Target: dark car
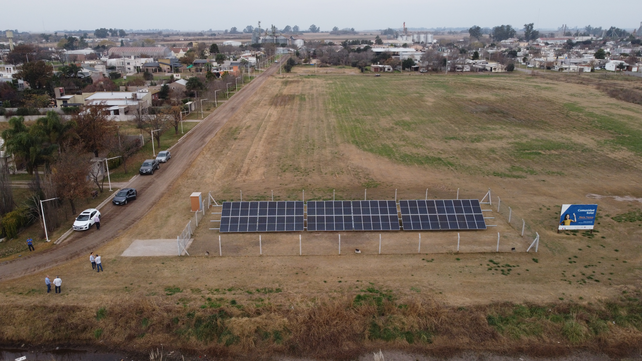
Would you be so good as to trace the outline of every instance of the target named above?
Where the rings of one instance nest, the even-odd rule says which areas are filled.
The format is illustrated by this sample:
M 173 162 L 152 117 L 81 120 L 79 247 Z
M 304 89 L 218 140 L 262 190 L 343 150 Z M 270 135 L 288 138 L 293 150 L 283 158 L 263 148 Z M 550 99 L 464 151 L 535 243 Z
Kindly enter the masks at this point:
M 144 161 L 139 171 L 140 175 L 148 174 L 152 174 L 153 176 L 154 171 L 159 169 L 160 168 L 160 164 L 159 163 L 156 159 L 149 159 Z
M 130 201 L 135 200 L 137 196 L 137 192 L 135 189 L 131 188 L 124 188 L 119 191 L 114 197 L 112 201 L 113 205 L 125 205 Z

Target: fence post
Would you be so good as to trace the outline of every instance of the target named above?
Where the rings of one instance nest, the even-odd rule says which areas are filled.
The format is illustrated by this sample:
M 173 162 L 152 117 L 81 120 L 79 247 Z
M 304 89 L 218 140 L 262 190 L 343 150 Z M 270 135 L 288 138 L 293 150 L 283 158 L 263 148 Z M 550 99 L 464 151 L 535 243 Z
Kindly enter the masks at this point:
M 195 227 L 198 227 L 198 212 L 199 211 L 195 212 Z
M 421 245 L 421 235 L 419 232 L 419 236 L 418 249 L 418 253 L 420 253 Z
M 341 253 L 341 236 L 339 233 L 339 241 L 338 245 L 339 247 L 338 252 L 339 250 L 339 256 Z
M 498 199 L 497 212 L 501 211 L 500 210 L 501 200 L 499 196 L 498 195 Z
M 510 225 L 512 213 L 512 209 L 513 208 L 509 207 L 509 213 L 508 222 Z
M 301 235 L 299 235 L 299 239 L 300 253 L 300 257 L 302 254 L 302 246 L 301 239 Z
M 261 235 L 259 235 L 260 252 L 260 255 L 262 255 L 262 242 Z
M 379 234 L 379 254 L 381 254 L 381 234 Z
M 497 247 L 496 252 L 499 252 L 500 236 L 500 233 L 498 232 Z
M 525 228 L 525 222 L 523 218 L 523 223 L 521 235 L 523 238 L 524 234 Z
M 222 252 L 221 241 L 221 237 L 219 234 L 219 255 L 222 256 Z
M 458 231 L 458 237 L 457 248 L 457 252 L 459 252 L 460 248 L 460 234 Z

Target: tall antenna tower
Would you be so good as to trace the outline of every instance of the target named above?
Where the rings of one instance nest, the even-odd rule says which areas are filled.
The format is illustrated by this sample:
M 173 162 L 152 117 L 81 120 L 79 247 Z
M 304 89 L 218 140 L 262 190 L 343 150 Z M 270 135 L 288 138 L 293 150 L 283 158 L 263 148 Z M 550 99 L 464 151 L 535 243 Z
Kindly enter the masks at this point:
M 10 51 L 12 51 L 14 50 L 13 39 L 13 31 L 9 30 L 6 31 L 6 36 L 9 40 Z

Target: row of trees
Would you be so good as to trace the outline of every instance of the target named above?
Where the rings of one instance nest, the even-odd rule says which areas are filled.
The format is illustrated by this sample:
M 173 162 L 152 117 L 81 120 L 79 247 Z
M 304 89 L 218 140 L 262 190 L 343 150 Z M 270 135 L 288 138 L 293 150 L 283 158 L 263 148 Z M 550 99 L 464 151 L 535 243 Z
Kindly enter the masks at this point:
M 488 34 L 493 41 L 502 41 L 516 36 L 518 31 L 510 25 L 501 25 L 496 27 L 483 29 L 476 25 L 469 28 L 468 32 L 471 38 L 481 40 L 484 34 Z M 595 36 L 599 37 L 603 36 L 612 39 L 625 39 L 631 36 L 627 31 L 613 26 L 606 30 L 599 27 L 594 27 L 587 25 L 584 29 L 573 32 L 567 30 L 563 32 L 563 36 Z M 525 34 L 520 38 L 527 41 L 535 40 L 541 36 L 540 32 L 534 29 L 534 23 L 524 24 L 523 33 Z M 553 38 L 554 34 L 551 33 L 546 35 Z
M 94 34 L 96 38 L 107 38 L 108 36 L 117 37 L 123 37 L 127 35 L 127 33 L 122 29 L 115 29 L 111 28 L 109 29 L 103 28 L 99 28 L 94 31 Z
M 247 33 L 251 34 L 260 29 L 256 28 L 251 25 L 247 25 L 242 31 L 239 31 L 237 27 L 232 27 L 228 30 L 226 30 L 226 34 L 238 34 Z M 298 25 L 291 26 L 287 25 L 282 29 L 274 29 L 278 32 L 286 34 L 297 34 L 303 32 Z M 320 32 L 320 28 L 313 24 L 308 28 L 309 32 L 315 33 Z M 259 30 L 265 31 L 265 29 L 261 29 Z M 351 29 L 354 31 L 354 28 Z

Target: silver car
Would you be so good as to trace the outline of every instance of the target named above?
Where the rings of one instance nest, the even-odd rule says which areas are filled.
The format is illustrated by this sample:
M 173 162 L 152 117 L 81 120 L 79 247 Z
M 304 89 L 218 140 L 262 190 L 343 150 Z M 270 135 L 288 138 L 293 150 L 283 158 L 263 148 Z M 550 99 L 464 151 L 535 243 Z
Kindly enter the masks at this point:
M 160 152 L 159 152 L 156 158 L 156 160 L 160 163 L 165 163 L 171 159 L 171 156 L 170 151 L 162 151 Z

